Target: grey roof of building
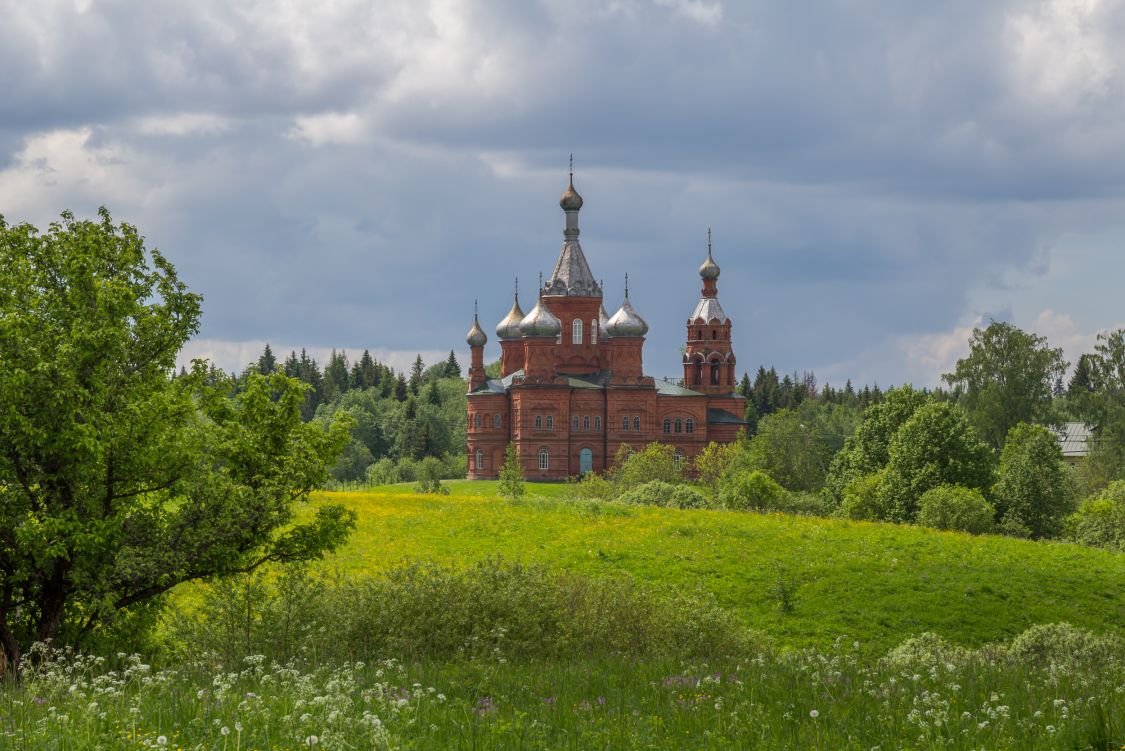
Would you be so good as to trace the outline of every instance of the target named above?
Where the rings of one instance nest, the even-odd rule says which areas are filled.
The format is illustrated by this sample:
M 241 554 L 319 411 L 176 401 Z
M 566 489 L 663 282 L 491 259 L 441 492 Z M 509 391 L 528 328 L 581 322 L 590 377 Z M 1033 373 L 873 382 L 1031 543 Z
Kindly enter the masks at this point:
M 543 294 L 550 295 L 592 296 L 597 297 L 602 295 L 602 290 L 593 276 L 581 247 L 577 239 L 568 239 L 564 243 L 551 275 L 543 289 Z
M 716 319 L 721 323 L 726 323 L 728 319 L 717 298 L 706 298 L 701 298 L 690 319 L 691 322 L 700 319 L 706 322 Z
M 1062 453 L 1066 457 L 1082 457 L 1088 455 L 1091 447 L 1090 442 L 1092 431 L 1089 425 L 1081 422 L 1066 422 L 1057 432 Z
M 673 382 L 661 380 L 656 380 L 656 387 L 658 395 L 681 397 L 706 396 L 700 392 L 694 391 Z
M 710 424 L 734 424 L 743 425 L 747 422 L 726 410 L 713 408 L 708 408 L 707 413 L 707 422 Z

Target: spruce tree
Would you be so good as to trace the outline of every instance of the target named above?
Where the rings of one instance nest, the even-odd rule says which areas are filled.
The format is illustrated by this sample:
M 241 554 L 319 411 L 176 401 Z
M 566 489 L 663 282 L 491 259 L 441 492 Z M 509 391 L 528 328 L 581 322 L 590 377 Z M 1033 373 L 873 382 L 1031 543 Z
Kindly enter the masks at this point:
M 395 380 L 394 391 L 394 395 L 395 399 L 401 402 L 406 401 L 409 394 L 409 386 L 404 375 L 400 373 Z
M 412 366 L 409 384 L 411 392 L 415 395 L 418 395 L 422 384 L 425 368 L 423 361 L 419 353 Z
M 272 373 L 277 367 L 277 361 L 269 344 L 267 342 L 264 349 L 258 361 L 258 372 L 264 375 Z
M 462 378 L 462 373 L 461 366 L 456 358 L 453 350 L 451 349 L 448 357 L 445 363 L 445 371 L 444 376 L 450 378 Z

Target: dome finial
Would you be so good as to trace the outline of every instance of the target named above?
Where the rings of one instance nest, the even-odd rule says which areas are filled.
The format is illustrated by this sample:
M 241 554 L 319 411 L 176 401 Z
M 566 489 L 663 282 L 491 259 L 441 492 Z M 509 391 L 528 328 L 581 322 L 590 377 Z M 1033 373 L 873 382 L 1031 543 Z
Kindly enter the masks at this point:
M 625 273 L 624 288 L 624 295 L 625 299 L 628 299 L 629 291 L 628 293 L 629 287 L 628 272 Z
M 570 156 L 570 166 L 568 187 L 560 199 L 560 205 L 562 209 L 568 213 L 568 229 L 577 229 L 576 219 L 573 220 L 575 226 L 571 227 L 570 212 L 576 212 L 582 208 L 583 200 L 574 187 L 573 180 L 573 153 Z
M 699 274 L 705 280 L 714 280 L 718 278 L 720 273 L 720 268 L 713 259 L 712 254 L 712 232 L 710 226 L 708 229 L 707 256 L 705 261 L 699 268 Z
M 481 328 L 479 324 L 479 318 L 478 301 L 474 299 L 474 319 L 473 324 L 466 337 L 467 342 L 472 348 L 483 347 L 487 342 L 487 337 L 485 333 Z

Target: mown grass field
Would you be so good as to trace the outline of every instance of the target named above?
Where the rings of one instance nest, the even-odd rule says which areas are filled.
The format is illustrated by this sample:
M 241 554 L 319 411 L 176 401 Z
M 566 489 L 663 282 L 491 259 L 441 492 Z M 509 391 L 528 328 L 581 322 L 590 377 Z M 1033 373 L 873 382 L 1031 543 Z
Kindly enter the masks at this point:
M 406 486 L 318 495 L 314 502 L 343 503 L 359 512 L 358 528 L 345 548 L 321 564 L 348 574 L 377 571 L 410 559 L 459 565 L 491 555 L 594 575 L 625 574 L 677 588 L 706 590 L 751 626 L 769 633 L 780 645 L 828 647 L 841 635 L 882 651 L 914 634 L 930 631 L 969 646 L 1009 638 L 1034 624 L 1064 621 L 1096 631 L 1125 630 L 1125 556 L 1072 545 L 940 532 L 916 527 L 815 518 L 720 511 L 693 511 L 562 500 L 564 485 L 528 485 L 529 497 L 513 503 L 496 497 L 494 482 L 450 482 L 450 496 L 417 496 Z M 791 613 L 782 612 L 779 587 L 791 590 Z

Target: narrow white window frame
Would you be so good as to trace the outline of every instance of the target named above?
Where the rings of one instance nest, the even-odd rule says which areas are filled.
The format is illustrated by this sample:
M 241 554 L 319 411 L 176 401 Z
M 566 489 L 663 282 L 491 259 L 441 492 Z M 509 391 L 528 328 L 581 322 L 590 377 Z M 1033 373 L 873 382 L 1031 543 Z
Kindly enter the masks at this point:
M 477 449 L 475 457 L 476 466 L 476 470 L 479 471 L 484 468 L 484 453 L 482 449 Z
M 572 323 L 572 344 L 579 345 L 583 344 L 583 321 L 579 318 L 575 318 Z
M 539 468 L 541 471 L 545 471 L 549 469 L 549 452 L 547 448 L 542 448 L 539 453 Z
M 598 344 L 598 323 L 597 319 L 592 319 L 590 322 L 590 332 L 591 344 Z

